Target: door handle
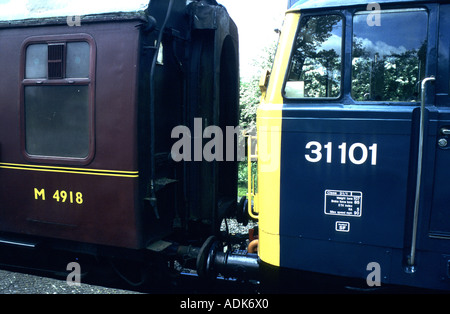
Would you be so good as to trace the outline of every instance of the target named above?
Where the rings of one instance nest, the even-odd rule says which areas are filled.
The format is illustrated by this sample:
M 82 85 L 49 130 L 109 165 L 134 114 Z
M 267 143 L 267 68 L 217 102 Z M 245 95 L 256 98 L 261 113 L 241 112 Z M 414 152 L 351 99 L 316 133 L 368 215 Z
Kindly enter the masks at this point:
M 449 129 L 445 127 L 443 127 L 442 129 L 441 127 L 441 131 L 440 129 L 442 135 L 450 135 L 450 129 Z
M 440 130 L 440 134 L 443 135 L 439 137 L 438 142 L 438 146 L 441 148 L 446 148 L 448 144 L 448 135 L 450 135 L 450 129 L 449 129 L 446 127 L 442 127 Z

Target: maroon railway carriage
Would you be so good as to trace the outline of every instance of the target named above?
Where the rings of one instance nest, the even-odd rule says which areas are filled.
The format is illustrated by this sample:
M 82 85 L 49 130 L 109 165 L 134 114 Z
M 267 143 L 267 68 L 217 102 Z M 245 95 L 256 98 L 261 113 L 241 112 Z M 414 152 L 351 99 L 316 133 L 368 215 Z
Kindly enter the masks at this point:
M 198 221 L 209 234 L 217 232 L 221 217 L 236 205 L 236 162 L 173 162 L 170 151 L 175 139 L 171 139 L 171 131 L 177 124 L 191 127 L 196 117 L 202 118 L 204 125 L 235 126 L 238 122 L 238 59 L 237 30 L 225 9 L 213 0 L 189 1 L 180 0 L 164 1 L 151 1 L 149 7 L 140 11 L 84 15 L 77 17 L 44 17 L 0 22 L 0 220 L 1 242 L 29 246 L 40 241 L 67 240 L 73 245 L 78 243 L 135 249 L 141 249 L 171 233 L 174 229 L 191 230 Z

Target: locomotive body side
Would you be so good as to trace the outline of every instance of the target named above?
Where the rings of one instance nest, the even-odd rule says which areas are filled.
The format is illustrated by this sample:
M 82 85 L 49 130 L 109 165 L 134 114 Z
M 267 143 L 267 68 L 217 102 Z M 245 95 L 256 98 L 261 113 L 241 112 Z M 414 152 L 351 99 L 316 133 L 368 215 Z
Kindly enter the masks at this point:
M 446 169 L 442 163 L 446 158 L 446 128 L 449 110 L 448 37 L 443 31 L 448 23 L 448 5 L 434 1 L 413 1 L 381 2 L 379 11 L 371 11 L 370 2 L 300 1 L 287 14 L 270 78 L 258 112 L 258 182 L 257 209 L 260 229 L 259 254 L 264 266 L 311 272 L 365 280 L 377 266 L 377 285 L 385 283 L 442 289 L 450 289 L 450 277 L 448 273 L 450 245 L 448 234 L 449 225 L 447 205 L 450 200 L 443 193 Z M 414 20 L 418 27 L 412 32 L 407 20 Z

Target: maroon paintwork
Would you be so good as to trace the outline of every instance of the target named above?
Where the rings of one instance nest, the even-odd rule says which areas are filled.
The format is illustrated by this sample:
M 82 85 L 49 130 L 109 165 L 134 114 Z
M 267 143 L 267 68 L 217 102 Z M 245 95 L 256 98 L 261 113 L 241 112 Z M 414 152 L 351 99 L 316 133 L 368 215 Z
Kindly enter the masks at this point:
M 60 25 L 4 28 L 0 29 L 0 122 L 0 230 L 10 232 L 124 247 L 137 248 L 143 245 L 138 226 L 140 210 L 137 201 L 138 182 L 137 133 L 137 107 L 140 29 L 136 26 L 143 22 L 137 18 L 110 22 L 84 23 L 79 27 Z M 91 38 L 95 68 L 91 70 L 95 76 L 91 114 L 91 152 L 87 159 L 81 160 L 66 158 L 41 158 L 28 155 L 24 149 L 23 98 L 24 44 L 32 38 L 36 40 L 50 36 L 78 36 Z M 64 203 L 55 196 L 55 191 L 65 191 L 68 197 Z M 25 168 L 27 164 L 45 167 Z M 77 193 L 82 193 L 82 199 L 76 200 Z M 92 173 L 75 173 L 95 169 Z M 42 193 L 45 189 L 45 201 Z
M 195 117 L 201 118 L 210 125 L 237 126 L 239 86 L 237 29 L 225 9 L 214 1 L 204 0 L 192 1 L 174 0 L 172 10 L 168 9 L 169 0 L 151 1 L 146 12 L 113 13 L 83 16 L 80 26 L 69 26 L 66 17 L 0 22 L 0 237 L 15 236 L 44 239 L 46 244 L 59 242 L 52 239 L 72 240 L 71 244 L 82 247 L 88 244 L 137 249 L 147 248 L 148 244 L 174 233 L 175 229 L 218 232 L 223 216 L 233 212 L 237 197 L 237 162 L 176 162 L 171 159 L 171 148 L 176 139 L 171 138 L 171 130 L 178 125 L 192 126 Z M 36 152 L 48 152 L 48 138 L 62 140 L 50 132 L 58 102 L 50 102 L 42 89 L 27 86 L 76 86 L 90 83 L 88 120 L 82 131 L 90 137 L 83 139 L 83 154 L 89 145 L 89 153 L 83 158 L 66 157 L 83 155 L 36 156 L 27 152 L 27 147 L 45 137 L 45 148 Z M 48 79 L 25 78 L 28 45 L 46 43 L 50 57 L 48 64 L 58 60 L 53 54 L 56 48 L 64 50 L 70 41 L 86 41 L 90 48 L 90 78 L 64 78 L 64 65 Z M 63 105 L 72 108 L 86 99 L 86 89 L 77 91 L 83 98 L 75 97 Z M 25 129 L 29 121 L 37 131 L 29 134 Z M 155 53 L 162 52 L 162 62 L 156 62 Z M 38 108 L 47 106 L 41 118 Z M 156 49 L 160 39 L 164 49 Z M 28 112 L 35 114 L 27 121 Z M 166 15 L 170 17 L 163 28 Z M 75 122 L 65 130 L 71 131 Z M 68 88 L 74 94 L 77 88 Z M 30 134 L 33 140 L 26 141 Z

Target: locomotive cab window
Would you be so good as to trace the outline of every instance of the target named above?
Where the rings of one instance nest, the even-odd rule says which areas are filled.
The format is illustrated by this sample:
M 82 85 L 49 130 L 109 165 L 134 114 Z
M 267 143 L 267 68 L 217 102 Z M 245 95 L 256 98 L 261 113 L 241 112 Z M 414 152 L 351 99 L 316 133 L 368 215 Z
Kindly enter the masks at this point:
M 29 158 L 61 159 L 86 160 L 92 153 L 92 128 L 93 76 L 93 59 L 92 44 L 85 40 L 75 40 L 69 41 L 36 42 L 25 44 L 24 53 L 24 69 L 22 85 L 22 100 L 24 139 L 25 152 Z
M 378 23 L 371 23 L 369 14 L 374 11 L 365 11 L 356 13 L 353 19 L 352 76 L 351 94 L 353 99 L 358 101 L 414 102 L 419 100 L 419 84 L 425 75 L 426 54 L 427 46 L 427 31 L 428 15 L 425 9 L 409 9 L 405 10 L 381 10 Z
M 294 47 L 290 62 L 289 71 L 284 91 L 285 98 L 338 98 L 341 93 L 341 76 L 343 29 L 343 18 L 339 15 L 322 15 L 320 16 L 309 16 L 301 19 L 298 33 L 295 40 Z

